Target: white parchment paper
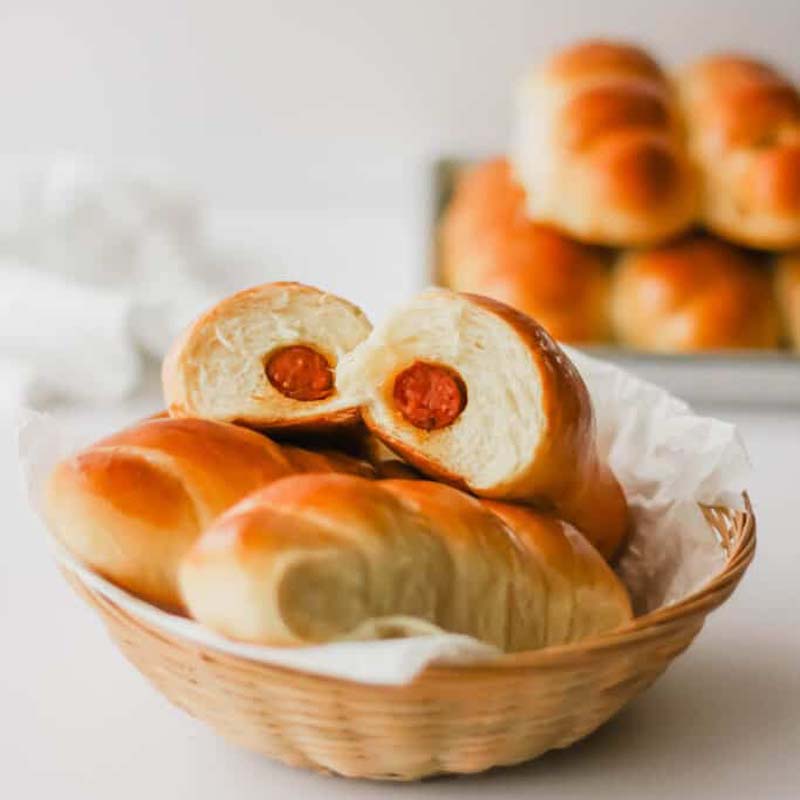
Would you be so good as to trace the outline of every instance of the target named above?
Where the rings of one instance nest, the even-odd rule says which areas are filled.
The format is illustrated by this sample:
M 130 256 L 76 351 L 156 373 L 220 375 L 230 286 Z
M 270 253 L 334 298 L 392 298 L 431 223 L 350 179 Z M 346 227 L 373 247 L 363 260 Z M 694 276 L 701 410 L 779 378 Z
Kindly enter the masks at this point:
M 697 503 L 728 505 L 740 509 L 749 471 L 749 461 L 735 428 L 721 421 L 695 415 L 688 406 L 657 387 L 634 377 L 616 367 L 565 347 L 584 378 L 595 405 L 600 445 L 624 488 L 633 514 L 634 531 L 619 562 L 618 571 L 631 593 L 637 614 L 674 602 L 701 587 L 722 568 L 724 557 L 715 535 L 703 518 Z M 497 649 L 465 636 L 446 633 L 427 623 L 410 624 L 407 620 L 374 621 L 352 635 L 355 640 L 295 649 L 272 648 L 234 643 L 187 619 L 165 613 L 136 598 L 86 569 L 49 536 L 55 556 L 87 584 L 132 614 L 177 635 L 224 652 L 264 662 L 365 683 L 398 685 L 409 682 L 429 663 L 466 663 L 498 657 Z M 32 505 L 42 518 L 42 487 L 55 462 L 85 444 L 46 415 L 26 411 L 21 421 L 19 433 L 20 454 Z M 418 636 L 391 639 L 379 638 L 396 627 L 417 630 Z

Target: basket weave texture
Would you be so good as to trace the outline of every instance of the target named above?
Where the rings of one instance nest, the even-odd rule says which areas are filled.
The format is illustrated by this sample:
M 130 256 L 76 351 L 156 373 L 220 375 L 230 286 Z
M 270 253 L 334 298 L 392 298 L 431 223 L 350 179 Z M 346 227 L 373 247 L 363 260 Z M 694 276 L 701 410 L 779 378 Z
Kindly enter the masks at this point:
M 134 616 L 65 571 L 69 581 L 99 614 L 123 654 L 174 704 L 207 723 L 227 740 L 292 765 L 359 778 L 411 780 L 441 773 L 470 773 L 529 760 L 551 749 L 565 747 L 595 730 L 651 684 L 696 637 L 708 613 L 728 599 L 753 557 L 755 548 L 755 519 L 748 501 L 744 513 L 721 507 L 702 509 L 727 555 L 724 568 L 705 587 L 676 604 L 639 617 L 623 629 L 574 644 L 509 655 L 483 665 L 429 667 L 406 687 L 365 685 L 264 664 L 216 651 L 166 632 Z

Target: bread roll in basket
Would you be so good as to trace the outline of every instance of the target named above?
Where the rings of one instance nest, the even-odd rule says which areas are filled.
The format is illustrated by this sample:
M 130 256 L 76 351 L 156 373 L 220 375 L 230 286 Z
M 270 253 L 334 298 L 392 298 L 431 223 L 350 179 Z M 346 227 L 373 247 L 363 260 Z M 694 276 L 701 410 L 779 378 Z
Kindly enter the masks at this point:
M 408 781 L 443 773 L 467 774 L 524 762 L 552 749 L 566 747 L 594 731 L 649 686 L 694 639 L 708 614 L 729 598 L 752 559 L 755 551 L 755 520 L 749 507 L 744 513 L 721 507 L 703 509 L 726 555 L 724 566 L 703 588 L 675 604 L 644 615 L 619 630 L 571 644 L 506 655 L 489 662 L 455 666 L 430 665 L 408 685 L 383 686 L 338 679 L 265 663 L 225 650 L 174 630 L 169 615 L 142 606 L 67 567 L 63 573 L 81 597 L 99 614 L 109 634 L 128 660 L 170 701 L 234 743 L 291 765 L 349 777 Z
M 238 292 L 206 311 L 177 339 L 163 364 L 162 377 L 165 399 L 171 416 L 196 416 L 220 421 L 237 422 L 261 430 L 287 429 L 305 431 L 325 430 L 357 422 L 358 410 L 338 391 L 337 372 L 339 361 L 369 334 L 371 325 L 361 310 L 348 301 L 318 289 L 293 282 L 275 282 Z
M 111 437 L 67 460 L 51 474 L 49 499 L 52 531 L 67 550 L 56 550 L 66 578 L 96 611 L 122 652 L 167 698 L 235 743 L 291 764 L 352 777 L 406 781 L 440 773 L 471 773 L 528 760 L 548 750 L 567 746 L 599 727 L 651 683 L 694 638 L 708 614 L 731 594 L 755 553 L 755 521 L 746 495 L 741 512 L 728 507 L 688 505 L 709 549 L 717 541 L 725 556 L 699 587 L 696 578 L 645 608 L 625 581 L 638 615 L 634 618 L 620 579 L 626 577 L 626 559 L 644 540 L 624 544 L 629 522 L 625 496 L 606 462 L 608 429 L 596 428 L 586 377 L 535 325 L 484 299 L 436 293 L 422 296 L 422 310 L 442 307 L 431 319 L 434 327 L 453 314 L 479 322 L 463 339 L 491 350 L 486 331 L 494 331 L 518 359 L 508 365 L 478 357 L 478 374 L 487 369 L 502 377 L 511 366 L 542 395 L 541 453 L 522 440 L 521 482 L 505 481 L 499 472 L 474 498 L 448 486 L 414 479 L 373 481 L 373 467 L 355 459 L 270 442 L 260 434 L 219 421 L 177 418 L 151 420 Z M 376 676 L 370 660 L 404 659 L 426 639 L 344 642 L 307 625 L 285 624 L 280 641 L 263 614 L 288 598 L 264 596 L 263 576 L 278 569 L 285 556 L 305 571 L 317 553 L 331 559 L 330 578 L 358 550 L 368 575 L 353 594 L 375 605 L 377 579 L 394 581 L 398 612 L 438 623 L 463 644 L 471 641 L 469 654 L 439 651 L 393 682 Z M 637 454 L 665 413 L 681 416 L 681 431 L 692 429 L 687 409 L 652 386 L 623 387 L 625 375 L 598 363 L 593 379 L 620 384 L 609 390 L 636 436 L 625 445 Z M 395 318 L 373 343 L 365 342 L 341 376 L 343 402 L 365 416 L 379 437 L 391 439 L 378 410 L 383 384 L 357 393 L 352 380 L 367 381 L 402 331 Z M 507 503 L 537 494 L 579 519 L 586 535 L 526 505 Z M 330 668 L 342 647 L 359 648 L 346 670 Z M 541 472 L 550 469 L 575 473 L 567 482 L 542 483 Z M 318 598 L 337 606 L 340 583 L 333 582 L 331 595 L 316 590 Z M 660 495 L 656 473 L 646 470 L 642 485 Z M 521 596 L 543 601 L 544 614 L 517 603 Z M 418 455 L 423 456 L 431 427 L 413 441 Z M 482 384 L 463 373 L 474 403 Z M 328 608 L 311 622 L 342 619 Z M 180 616 L 182 601 L 203 625 Z M 469 399 L 458 409 L 469 430 Z M 262 526 L 263 518 L 281 517 L 281 526 Z M 445 354 L 419 353 L 433 358 L 446 370 Z M 674 457 L 688 458 L 679 448 L 660 447 Z M 705 456 L 716 466 L 724 454 L 715 450 Z M 600 554 L 617 558 L 615 575 Z M 411 586 L 427 596 L 408 598 L 403 593 Z M 545 585 L 523 595 L 518 586 Z M 564 442 L 574 449 L 572 462 L 565 456 Z M 476 407 L 491 418 L 491 403 Z M 524 629 L 534 617 L 543 627 Z M 661 550 L 670 541 L 650 539 Z

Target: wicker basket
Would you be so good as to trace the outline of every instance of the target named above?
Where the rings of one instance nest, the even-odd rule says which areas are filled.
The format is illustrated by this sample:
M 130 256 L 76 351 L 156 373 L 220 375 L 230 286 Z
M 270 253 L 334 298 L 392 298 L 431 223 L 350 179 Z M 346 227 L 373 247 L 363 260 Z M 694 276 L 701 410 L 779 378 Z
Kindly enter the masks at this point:
M 722 604 L 733 591 L 753 556 L 755 548 L 755 520 L 748 501 L 744 513 L 718 507 L 703 510 L 726 552 L 725 568 L 702 589 L 675 605 L 641 616 L 625 629 L 574 644 L 509 655 L 485 665 L 428 668 L 411 684 L 399 687 L 366 685 L 270 666 L 202 647 L 137 618 L 83 583 L 74 573 L 64 570 L 71 583 L 101 615 L 111 635 L 128 659 L 173 703 L 207 723 L 228 740 L 293 765 L 360 778 L 410 780 L 441 773 L 471 773 L 526 761 L 554 748 L 563 748 L 597 729 L 630 700 L 647 688 L 692 641 L 710 611 Z

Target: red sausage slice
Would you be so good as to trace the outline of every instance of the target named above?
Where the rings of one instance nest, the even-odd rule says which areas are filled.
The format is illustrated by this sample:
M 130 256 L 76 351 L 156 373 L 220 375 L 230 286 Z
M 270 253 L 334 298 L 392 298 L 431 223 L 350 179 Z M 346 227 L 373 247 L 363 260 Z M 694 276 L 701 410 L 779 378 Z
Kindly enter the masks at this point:
M 452 424 L 462 412 L 467 402 L 466 386 L 458 373 L 449 367 L 417 360 L 411 366 L 399 373 L 395 379 L 393 390 L 393 398 L 395 405 L 405 419 L 415 427 L 425 430 L 435 430 L 444 428 Z
M 334 374 L 328 361 L 322 354 L 310 347 L 303 345 L 295 345 L 282 348 L 272 353 L 265 365 L 266 374 L 272 386 L 285 396 L 300 401 L 312 401 L 324 399 L 332 393 L 334 385 Z

